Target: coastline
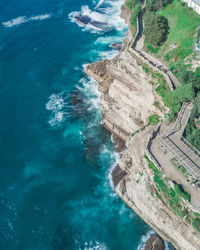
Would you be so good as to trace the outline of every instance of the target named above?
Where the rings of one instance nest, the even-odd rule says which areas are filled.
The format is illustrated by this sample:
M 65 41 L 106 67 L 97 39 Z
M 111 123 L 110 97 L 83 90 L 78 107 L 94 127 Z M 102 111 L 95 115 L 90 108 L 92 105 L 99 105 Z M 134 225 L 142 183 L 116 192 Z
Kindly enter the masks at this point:
M 165 108 L 162 102 L 155 93 L 152 87 L 147 86 L 150 80 L 147 74 L 141 70 L 141 66 L 136 55 L 132 55 L 127 51 L 129 46 L 135 41 L 131 35 L 129 19 L 131 13 L 124 7 L 121 15 L 125 20 L 129 26 L 122 48 L 118 55 L 112 60 L 106 60 L 88 65 L 85 69 L 85 73 L 99 82 L 99 89 L 102 93 L 101 100 L 103 107 L 103 124 L 105 128 L 126 142 L 126 148 L 122 152 L 122 156 L 113 172 L 115 191 L 126 204 L 160 235 L 165 240 L 172 243 L 178 249 L 183 250 L 196 250 L 198 246 L 198 236 L 192 227 L 175 215 L 166 205 L 164 201 L 153 195 L 156 191 L 153 181 L 153 174 L 143 157 L 146 152 L 147 143 L 150 139 L 155 129 L 154 126 L 146 127 L 149 115 L 156 112 L 160 115 L 163 115 L 153 108 L 153 104 L 158 98 L 164 110 Z M 144 91 L 147 91 L 146 100 L 143 110 L 138 111 L 141 107 L 140 100 L 144 101 Z M 134 74 L 136 81 L 142 84 L 137 87 L 131 78 Z M 139 101 L 139 105 L 131 103 L 134 98 Z M 141 128 L 141 132 L 139 135 L 134 133 Z M 132 97 L 130 93 L 132 91 L 136 91 Z M 131 112 L 134 112 L 134 119 L 131 115 Z M 175 224 L 180 225 L 176 228 Z M 125 116 L 123 112 L 127 112 Z M 189 232 L 186 237 L 186 232 Z

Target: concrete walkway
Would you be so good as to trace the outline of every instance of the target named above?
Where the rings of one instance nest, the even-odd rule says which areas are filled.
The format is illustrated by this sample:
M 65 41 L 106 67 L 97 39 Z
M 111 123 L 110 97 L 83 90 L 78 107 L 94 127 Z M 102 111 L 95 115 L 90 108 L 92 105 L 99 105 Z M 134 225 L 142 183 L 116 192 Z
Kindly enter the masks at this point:
M 197 154 L 188 147 L 181 139 L 183 133 L 187 124 L 188 120 L 189 119 L 192 107 L 192 103 L 184 103 L 178 116 L 174 126 L 172 132 L 167 135 L 160 138 L 161 143 L 169 150 L 172 154 L 187 170 L 191 175 L 198 179 L 200 179 L 200 159 Z
M 168 179 L 173 180 L 178 184 L 184 185 L 183 186 L 185 191 L 187 191 L 191 196 L 191 201 L 192 207 L 193 205 L 195 209 L 200 211 L 200 190 L 197 189 L 190 184 L 187 180 L 185 176 L 175 167 L 171 161 L 173 157 L 173 156 L 170 151 L 166 150 L 166 148 L 161 145 L 159 136 L 152 141 L 151 147 L 151 151 L 154 156 L 159 163 L 160 163 L 161 167 L 163 170 L 165 175 Z

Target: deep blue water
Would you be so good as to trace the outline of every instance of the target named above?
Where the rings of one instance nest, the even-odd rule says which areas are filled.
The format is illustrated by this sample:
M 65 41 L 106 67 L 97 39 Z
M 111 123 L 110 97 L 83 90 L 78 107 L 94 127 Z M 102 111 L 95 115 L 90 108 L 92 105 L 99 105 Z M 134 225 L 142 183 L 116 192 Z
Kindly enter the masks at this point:
M 117 0 L 96 2 L 91 0 L 9 0 L 0 0 L 0 7 L 0 166 L 0 250 L 18 249 L 22 250 L 77 249 L 100 249 L 121 250 L 140 249 L 145 237 L 151 229 L 121 201 L 112 189 L 109 174 L 118 156 L 113 151 L 110 135 L 101 125 L 101 107 L 96 82 L 86 77 L 83 72 L 83 65 L 100 59 L 114 56 L 117 52 L 109 47 L 110 43 L 123 40 L 127 27 L 119 16 L 121 1 Z M 81 12 L 96 22 L 96 26 L 79 24 L 74 21 L 75 11 Z

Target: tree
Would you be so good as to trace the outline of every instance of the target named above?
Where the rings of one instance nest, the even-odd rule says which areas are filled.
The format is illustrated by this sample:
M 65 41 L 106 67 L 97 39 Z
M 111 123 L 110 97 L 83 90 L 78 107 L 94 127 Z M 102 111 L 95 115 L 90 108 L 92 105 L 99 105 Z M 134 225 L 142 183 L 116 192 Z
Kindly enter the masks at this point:
M 144 23 L 145 21 L 144 32 L 145 38 L 150 44 L 155 46 L 159 46 L 163 44 L 167 37 L 169 27 L 168 24 L 168 20 L 164 17 L 154 13 L 148 12 L 144 15 Z
M 172 2 L 172 0 L 148 0 L 147 3 L 147 9 L 152 12 L 155 12 L 161 9 L 167 4 Z

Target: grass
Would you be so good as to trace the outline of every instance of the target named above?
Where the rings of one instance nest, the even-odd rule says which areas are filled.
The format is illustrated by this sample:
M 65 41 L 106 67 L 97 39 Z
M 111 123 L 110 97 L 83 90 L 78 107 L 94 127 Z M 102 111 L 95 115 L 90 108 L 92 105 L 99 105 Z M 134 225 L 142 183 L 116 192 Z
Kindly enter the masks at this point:
M 172 4 L 170 4 L 165 7 L 158 13 L 168 19 L 169 25 L 169 33 L 166 42 L 159 48 L 154 48 L 150 45 L 146 44 L 147 49 L 152 53 L 159 57 L 163 58 L 172 68 L 182 67 L 185 58 L 193 52 L 192 48 L 194 44 L 200 23 L 200 16 L 190 8 L 187 6 L 182 6 L 181 2 L 177 0 L 174 0 Z M 176 44 L 177 46 L 173 50 L 172 46 Z
M 131 134 L 131 138 L 132 137 L 141 131 L 139 129 L 137 130 Z
M 156 195 L 159 199 L 164 199 L 168 205 L 178 216 L 182 218 L 187 217 L 187 218 L 192 217 L 193 219 L 194 229 L 196 226 L 196 230 L 198 229 L 199 217 L 199 213 L 198 215 L 192 214 L 189 213 L 182 203 L 182 199 L 186 200 L 190 202 L 191 197 L 190 196 L 180 185 L 175 184 L 173 189 L 168 182 L 169 182 L 167 178 L 163 178 L 163 174 L 156 166 L 148 157 L 145 153 L 144 158 L 147 160 L 149 168 L 153 170 L 154 174 L 153 180 L 157 188 Z
M 157 114 L 155 114 L 149 117 L 148 125 L 152 125 L 150 124 L 157 125 L 158 124 L 160 120 L 160 116 Z

